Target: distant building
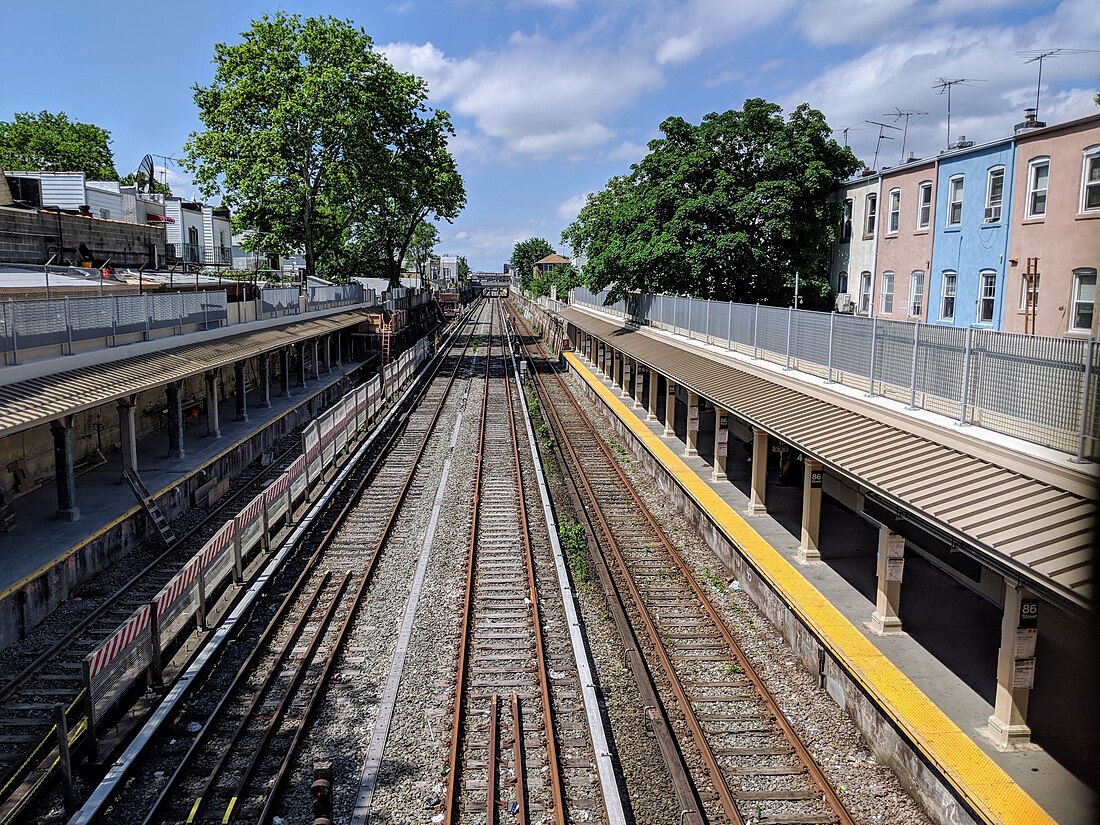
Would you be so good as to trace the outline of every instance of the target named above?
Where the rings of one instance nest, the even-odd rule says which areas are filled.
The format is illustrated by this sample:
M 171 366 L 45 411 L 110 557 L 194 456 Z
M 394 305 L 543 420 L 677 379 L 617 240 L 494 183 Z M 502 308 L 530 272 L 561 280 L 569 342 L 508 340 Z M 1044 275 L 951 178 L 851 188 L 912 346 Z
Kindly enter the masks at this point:
M 533 275 L 547 275 L 552 274 L 559 266 L 571 264 L 569 260 L 555 253 L 552 253 L 535 262 L 533 266 Z
M 841 221 L 832 258 L 830 282 L 837 297 L 837 311 L 870 315 L 873 296 L 873 282 L 875 242 L 878 219 L 879 174 L 867 174 L 846 183 L 834 195 L 841 206 Z

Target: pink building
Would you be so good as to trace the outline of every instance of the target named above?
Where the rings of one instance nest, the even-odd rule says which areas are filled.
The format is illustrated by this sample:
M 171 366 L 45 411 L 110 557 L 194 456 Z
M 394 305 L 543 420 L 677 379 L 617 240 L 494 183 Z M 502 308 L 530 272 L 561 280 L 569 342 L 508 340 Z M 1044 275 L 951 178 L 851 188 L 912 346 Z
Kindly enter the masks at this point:
M 876 280 L 871 314 L 895 320 L 922 321 L 927 320 L 927 306 L 934 232 L 936 160 L 912 162 L 894 169 L 883 170 L 880 191 L 881 202 L 874 276 Z
M 1029 332 L 1045 336 L 1088 336 L 1097 334 L 1096 291 L 1097 273 L 1100 268 L 1100 114 L 1045 128 L 1019 130 L 1017 134 L 1009 248 L 1009 261 L 1003 329 L 1012 332 Z M 1032 269 L 1038 276 L 1028 274 L 1029 259 L 1039 259 Z M 1033 282 L 1029 297 L 1028 282 Z

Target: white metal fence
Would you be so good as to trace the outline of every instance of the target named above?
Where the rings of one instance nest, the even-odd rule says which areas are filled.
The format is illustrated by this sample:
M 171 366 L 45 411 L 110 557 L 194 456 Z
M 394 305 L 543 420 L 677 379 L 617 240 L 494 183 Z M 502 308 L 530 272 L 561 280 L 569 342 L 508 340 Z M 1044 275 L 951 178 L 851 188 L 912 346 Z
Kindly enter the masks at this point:
M 822 377 L 829 383 L 844 384 L 906 402 L 910 408 L 923 409 L 953 417 L 962 425 L 977 425 L 1073 454 L 1080 460 L 1099 454 L 1100 406 L 1097 402 L 1097 381 L 1100 356 L 1096 340 L 1038 337 L 974 328 L 963 329 L 856 316 L 662 295 L 634 294 L 605 307 L 603 297 L 579 286 L 571 293 L 571 303 L 593 307 L 635 323 L 649 325 Z

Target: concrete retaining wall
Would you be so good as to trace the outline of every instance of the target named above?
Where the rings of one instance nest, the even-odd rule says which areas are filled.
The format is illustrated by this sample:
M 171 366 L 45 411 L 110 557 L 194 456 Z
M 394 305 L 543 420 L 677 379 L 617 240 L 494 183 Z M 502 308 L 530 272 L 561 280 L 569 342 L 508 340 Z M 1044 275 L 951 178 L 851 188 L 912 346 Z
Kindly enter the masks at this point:
M 779 631 L 805 669 L 818 674 L 819 657 L 823 650 L 815 636 L 802 624 L 779 594 L 758 577 L 739 552 L 662 466 L 634 436 L 630 429 L 607 408 L 603 401 L 585 381 L 570 370 L 569 376 L 580 392 L 599 406 L 610 421 L 620 441 L 630 449 L 636 459 L 655 480 L 659 487 L 680 510 L 757 606 Z M 877 760 L 891 767 L 910 791 L 936 820 L 944 825 L 973 825 L 977 822 L 893 724 L 835 660 L 825 653 L 825 687 L 829 694 L 854 721 Z
M 0 602 L 0 648 L 21 638 L 89 580 L 135 547 L 155 530 L 142 509 L 135 508 L 56 561 L 54 565 Z M 156 500 L 168 519 L 172 520 L 190 508 L 194 490 L 210 478 L 233 478 L 278 441 L 316 416 L 321 409 L 339 399 L 349 388 L 347 381 L 340 381 L 329 385 L 242 442 L 191 473 L 175 486 L 159 495 Z

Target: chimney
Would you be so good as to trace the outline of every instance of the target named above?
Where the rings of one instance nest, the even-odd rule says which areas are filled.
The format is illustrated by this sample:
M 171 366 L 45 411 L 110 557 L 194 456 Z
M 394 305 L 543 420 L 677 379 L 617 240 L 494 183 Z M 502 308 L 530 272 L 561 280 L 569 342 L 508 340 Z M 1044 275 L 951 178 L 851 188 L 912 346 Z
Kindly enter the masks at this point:
M 1037 120 L 1037 109 L 1029 107 L 1024 110 L 1024 120 L 1020 123 L 1015 125 L 1014 129 L 1014 133 L 1018 135 L 1025 132 L 1046 127 L 1047 123 Z

